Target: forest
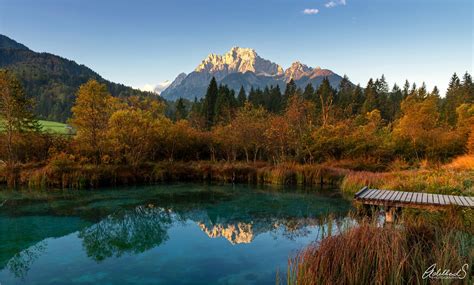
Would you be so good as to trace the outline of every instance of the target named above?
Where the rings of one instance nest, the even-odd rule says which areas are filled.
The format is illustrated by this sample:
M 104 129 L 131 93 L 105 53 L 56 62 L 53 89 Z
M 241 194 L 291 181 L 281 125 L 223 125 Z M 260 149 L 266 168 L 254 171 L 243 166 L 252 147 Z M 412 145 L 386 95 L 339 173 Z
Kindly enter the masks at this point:
M 156 165 L 177 165 L 181 162 L 237 163 L 253 167 L 287 165 L 329 165 L 344 169 L 382 172 L 415 169 L 426 166 L 433 167 L 448 163 L 458 157 L 474 153 L 474 86 L 471 75 L 466 72 L 461 78 L 455 74 L 451 77 L 446 94 L 442 98 L 438 89 L 428 90 L 424 84 L 417 86 L 406 81 L 402 87 L 395 85 L 390 89 L 384 76 L 369 80 L 365 87 L 356 86 L 345 76 L 337 89 L 333 89 L 326 78 L 316 90 L 309 84 L 304 90 L 298 89 L 293 81 L 287 83 L 285 90 L 271 86 L 264 89 L 251 89 L 247 94 L 243 88 L 237 93 L 212 79 L 203 99 L 192 102 L 181 99 L 170 105 L 159 98 L 144 96 L 113 97 L 105 84 L 92 79 L 81 86 L 74 95 L 75 99 L 68 122 L 75 130 L 74 135 L 62 135 L 40 131 L 34 112 L 34 102 L 26 96 L 22 85 L 12 72 L 2 70 L 0 74 L 0 140 L 1 182 L 31 184 L 31 175 L 42 181 L 51 179 L 51 169 L 60 169 L 61 173 L 70 169 L 82 170 L 100 167 L 114 168 L 114 176 L 125 168 L 134 176 L 147 175 L 138 170 L 153 168 L 156 174 Z

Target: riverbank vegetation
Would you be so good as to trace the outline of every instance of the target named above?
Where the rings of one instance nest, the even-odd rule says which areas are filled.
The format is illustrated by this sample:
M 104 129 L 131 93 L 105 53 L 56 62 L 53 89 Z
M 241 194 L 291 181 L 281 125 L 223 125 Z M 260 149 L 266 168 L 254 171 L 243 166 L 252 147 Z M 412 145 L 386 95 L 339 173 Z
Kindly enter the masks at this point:
M 365 218 L 354 223 L 338 227 L 336 235 L 329 235 L 320 241 L 309 246 L 289 260 L 286 284 L 434 284 L 444 284 L 442 279 L 436 279 L 437 269 L 448 270 L 453 274 L 458 274 L 457 278 L 443 280 L 447 284 L 471 284 L 474 273 L 473 269 L 474 261 L 474 237 L 473 211 L 462 212 L 450 209 L 446 212 L 430 213 L 415 211 L 405 211 L 399 221 L 388 226 L 381 227 L 376 217 L 372 219 Z M 434 274 L 429 277 L 429 268 L 435 264 Z
M 445 97 L 441 97 L 436 87 L 431 91 L 407 82 L 402 88 L 395 85 L 390 90 L 384 77 L 369 81 L 366 87 L 354 86 L 346 76 L 335 90 L 326 79 L 315 89 L 310 84 L 302 91 L 291 80 L 282 93 L 279 86 L 235 92 L 211 79 L 205 98 L 192 102 L 178 100 L 171 108 L 160 100 L 149 97 L 112 97 L 106 85 L 92 80 L 81 86 L 77 92 L 68 123 L 74 130 L 67 136 L 50 132 L 44 132 L 32 112 L 34 104 L 25 94 L 19 81 L 8 71 L 0 71 L 0 121 L 2 125 L 0 136 L 0 182 L 16 185 L 83 188 L 110 185 L 182 180 L 318 185 L 331 183 L 341 185 L 349 193 L 364 185 L 430 191 L 440 190 L 451 193 L 472 193 L 472 157 L 468 155 L 474 153 L 474 85 L 468 72 L 461 79 L 454 74 Z

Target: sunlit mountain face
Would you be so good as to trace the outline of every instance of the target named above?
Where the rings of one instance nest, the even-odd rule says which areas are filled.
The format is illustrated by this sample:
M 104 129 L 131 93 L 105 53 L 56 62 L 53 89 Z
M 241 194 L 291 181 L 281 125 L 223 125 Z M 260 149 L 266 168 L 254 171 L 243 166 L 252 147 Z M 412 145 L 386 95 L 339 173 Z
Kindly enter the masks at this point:
M 162 93 L 163 98 L 170 100 L 175 100 L 179 98 L 185 98 L 190 100 L 202 98 L 205 94 L 209 81 L 214 77 L 219 83 L 227 85 L 232 89 L 238 91 L 242 86 L 247 92 L 252 88 L 263 88 L 271 86 L 279 86 L 283 91 L 286 83 L 293 79 L 298 86 L 303 88 L 308 84 L 312 84 L 314 88 L 318 87 L 324 78 L 328 78 L 332 86 L 335 88 L 340 84 L 342 77 L 330 70 L 317 67 L 314 68 L 297 61 L 285 70 L 278 64 L 263 58 L 253 49 L 249 48 L 233 47 L 224 55 L 211 54 L 201 61 L 195 69 L 188 74 L 180 74 Z
M 6 201 L 0 210 L 0 280 L 9 283 L 26 283 L 33 280 L 46 284 L 54 280 L 58 282 L 79 279 L 88 284 L 103 282 L 139 284 L 156 277 L 156 270 L 162 272 L 160 281 L 164 283 L 183 283 L 175 273 L 181 270 L 187 270 L 186 276 L 179 276 L 189 281 L 198 278 L 217 283 L 238 283 L 251 277 L 256 283 L 267 283 L 274 281 L 276 269 L 284 270 L 289 255 L 312 241 L 318 240 L 329 229 L 327 215 L 332 212 L 334 219 L 329 222 L 341 223 L 350 206 L 349 202 L 334 194 L 310 194 L 293 189 L 265 189 L 247 186 L 204 186 L 189 184 L 166 186 L 140 187 L 119 191 L 107 190 L 80 192 L 56 191 L 28 193 L 0 192 L 0 201 Z M 54 268 L 44 265 L 54 261 Z M 136 280 L 131 280 L 132 276 L 142 276 Z M 119 273 L 112 268 L 122 268 Z M 94 270 L 84 271 L 92 266 Z

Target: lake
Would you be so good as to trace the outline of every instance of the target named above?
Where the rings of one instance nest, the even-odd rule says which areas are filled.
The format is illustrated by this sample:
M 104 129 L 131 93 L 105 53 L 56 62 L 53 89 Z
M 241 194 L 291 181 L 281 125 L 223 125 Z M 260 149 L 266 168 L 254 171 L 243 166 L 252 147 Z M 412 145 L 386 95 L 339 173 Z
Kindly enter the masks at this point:
M 230 185 L 172 184 L 163 185 L 83 191 L 63 190 L 37 191 L 0 191 L 0 230 L 0 284 L 240 284 L 275 284 L 277 269 L 283 276 L 286 272 L 288 258 L 310 243 L 319 239 L 328 229 L 325 217 L 332 213 L 335 222 L 342 221 L 351 207 L 350 201 L 343 199 L 337 191 L 317 192 L 294 188 Z

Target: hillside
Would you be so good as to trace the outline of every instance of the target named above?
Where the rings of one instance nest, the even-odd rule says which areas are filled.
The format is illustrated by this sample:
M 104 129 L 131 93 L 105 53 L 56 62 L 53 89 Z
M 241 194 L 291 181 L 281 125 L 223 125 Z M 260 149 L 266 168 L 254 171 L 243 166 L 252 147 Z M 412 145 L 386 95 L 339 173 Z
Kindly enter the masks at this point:
M 48 120 L 64 122 L 70 117 L 70 110 L 73 104 L 76 92 L 80 85 L 86 82 L 90 79 L 95 79 L 106 84 L 113 96 L 122 97 L 134 95 L 142 95 L 149 96 L 150 93 L 140 91 L 124 85 L 111 82 L 102 78 L 101 76 L 86 66 L 78 64 L 76 62 L 48 53 L 40 53 L 32 51 L 25 46 L 3 35 L 0 35 L 0 68 L 7 69 L 15 73 L 22 83 L 28 96 L 34 98 L 36 102 L 35 111 L 39 118 Z

